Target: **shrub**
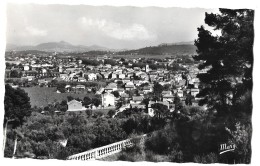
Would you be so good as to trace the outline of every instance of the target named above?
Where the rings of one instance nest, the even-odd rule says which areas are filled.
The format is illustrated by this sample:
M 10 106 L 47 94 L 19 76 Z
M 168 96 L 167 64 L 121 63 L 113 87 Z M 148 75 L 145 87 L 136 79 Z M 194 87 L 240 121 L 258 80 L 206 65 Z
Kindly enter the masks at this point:
M 86 110 L 85 112 L 87 116 L 87 117 L 91 117 L 93 113 L 94 112 L 90 109 Z
M 109 110 L 108 113 L 107 113 L 110 118 L 114 117 L 112 116 L 117 112 L 114 110 Z
M 193 161 L 197 163 L 201 163 L 205 164 L 210 163 L 218 163 L 218 156 L 214 153 L 208 153 L 210 154 L 202 155 L 195 155 Z
M 120 155 L 119 154 L 118 160 L 127 161 L 135 162 L 136 161 L 144 161 L 145 159 L 145 155 L 142 149 L 139 144 L 133 144 L 135 145 L 129 148 L 124 149 Z
M 160 154 L 166 154 L 170 152 L 174 144 L 174 140 L 176 136 L 170 131 L 168 130 L 164 130 L 156 133 L 153 133 L 151 138 L 147 139 L 145 143 L 146 149 L 154 152 Z
M 170 160 L 168 156 L 166 155 L 159 155 L 153 152 L 148 150 L 149 151 L 146 151 L 145 159 L 146 161 L 155 162 L 169 162 Z
M 176 144 L 172 151 L 171 151 L 169 155 L 168 155 L 171 162 L 179 162 L 177 163 L 183 162 L 183 157 L 184 159 L 183 153 L 180 149 L 179 144 Z
M 102 117 L 104 114 L 104 113 L 100 111 L 97 111 L 93 113 L 93 117 L 96 118 Z

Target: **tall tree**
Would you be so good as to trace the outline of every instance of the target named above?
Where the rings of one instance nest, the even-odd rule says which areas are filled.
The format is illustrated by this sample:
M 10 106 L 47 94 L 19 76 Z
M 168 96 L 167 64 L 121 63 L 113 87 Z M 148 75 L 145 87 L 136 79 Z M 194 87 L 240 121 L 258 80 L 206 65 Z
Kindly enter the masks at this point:
M 168 107 L 167 106 L 160 103 L 155 103 L 154 105 L 153 103 L 151 107 L 154 109 L 155 113 L 155 115 L 160 118 L 167 116 L 167 115 L 169 112 Z
M 65 86 L 66 88 L 66 83 L 64 82 L 62 82 L 57 85 L 57 90 L 61 92 L 61 93 L 65 93 L 66 91 Z
M 233 161 L 220 161 L 223 162 L 231 162 L 250 163 L 251 155 L 251 149 L 250 145 L 251 137 L 251 125 L 252 103 L 251 97 L 252 85 L 253 53 L 254 31 L 254 11 L 249 9 L 240 9 L 236 10 L 226 9 L 220 9 L 220 14 L 206 14 L 205 23 L 214 28 L 214 30 L 221 30 L 221 36 L 213 36 L 211 32 L 207 30 L 202 26 L 198 29 L 199 33 L 198 38 L 195 42 L 198 55 L 193 58 L 202 62 L 198 68 L 207 70 L 198 76 L 203 87 L 198 96 L 202 98 L 199 104 L 202 105 L 206 104 L 209 109 L 217 112 L 214 120 L 215 125 L 211 126 L 211 131 L 215 130 L 214 140 L 218 140 L 225 138 L 224 142 L 230 140 L 239 148 L 228 158 Z M 241 137 L 236 133 L 244 134 L 247 136 Z
M 4 133 L 4 138 L 3 143 L 4 141 L 3 149 L 4 151 L 6 142 L 7 128 L 8 122 L 12 122 L 13 126 L 13 128 L 17 128 L 15 127 L 22 125 L 25 119 L 25 117 L 27 117 L 31 115 L 31 110 L 30 99 L 25 91 L 19 88 L 17 89 L 12 88 L 10 85 L 6 84 L 5 87 L 4 110 L 5 108 L 4 123 L 5 128 Z M 15 143 L 13 155 L 14 155 L 16 151 L 17 139 L 17 134 L 15 131 Z
M 190 106 L 191 104 L 192 106 L 192 100 L 194 100 L 194 98 L 191 94 L 190 92 L 189 95 L 188 93 L 185 100 L 185 104 Z
M 10 75 L 11 78 L 20 78 L 21 76 L 21 74 L 16 70 L 11 70 Z
M 87 105 L 91 104 L 91 100 L 87 95 L 85 98 L 84 96 L 83 102 L 83 106 L 89 106 Z
M 207 69 L 207 73 L 199 74 L 198 76 L 204 87 L 200 93 L 199 96 L 204 98 L 200 101 L 200 105 L 207 104 L 209 108 L 213 108 L 217 110 L 219 115 L 224 115 L 230 111 L 229 106 L 234 104 L 246 91 L 252 89 L 253 46 L 254 34 L 253 26 L 254 14 L 254 10 L 244 9 L 235 10 L 227 9 L 220 9 L 220 14 L 210 14 L 206 13 L 205 23 L 214 28 L 214 30 L 221 30 L 221 36 L 215 36 L 209 31 L 202 26 L 197 30 L 199 31 L 198 38 L 195 42 L 195 46 L 197 46 L 197 51 L 198 55 L 193 59 L 202 61 L 198 69 Z
M 93 104 L 97 107 L 101 104 L 101 100 L 99 98 L 93 97 L 95 98 L 91 98 L 93 99 L 91 100 Z
M 13 120 L 13 124 L 15 124 L 15 126 L 20 125 L 24 122 L 24 118 L 31 115 L 31 110 L 30 99 L 25 91 L 19 88 L 15 89 L 8 85 L 9 84 L 5 85 L 5 96 L 4 101 L 5 115 L 4 117 L 5 123 L 9 120 Z
M 154 84 L 153 91 L 155 93 L 153 94 L 159 98 L 161 97 L 161 94 L 163 90 L 164 89 L 162 85 L 157 82 Z
M 182 109 L 183 107 L 183 105 L 179 96 L 176 94 L 174 97 L 175 110 L 178 111 Z

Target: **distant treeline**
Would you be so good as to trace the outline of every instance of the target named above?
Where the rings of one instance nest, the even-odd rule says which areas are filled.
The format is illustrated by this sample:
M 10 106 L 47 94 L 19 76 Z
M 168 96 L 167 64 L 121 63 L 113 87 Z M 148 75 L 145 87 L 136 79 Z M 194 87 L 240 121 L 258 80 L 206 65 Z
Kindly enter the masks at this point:
M 135 50 L 130 50 L 118 52 L 119 55 L 139 54 L 144 54 L 144 55 L 148 54 L 153 55 L 157 55 L 174 54 L 187 54 L 185 55 L 195 54 L 196 52 L 196 47 L 193 45 L 163 45 L 159 46 L 152 46 L 139 49 Z

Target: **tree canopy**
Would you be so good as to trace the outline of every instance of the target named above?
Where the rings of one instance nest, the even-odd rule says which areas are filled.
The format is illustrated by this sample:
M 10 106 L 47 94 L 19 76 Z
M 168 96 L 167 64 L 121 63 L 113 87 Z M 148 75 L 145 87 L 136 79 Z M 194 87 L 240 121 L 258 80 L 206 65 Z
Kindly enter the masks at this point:
M 210 125 L 211 130 L 207 132 L 209 133 L 214 130 L 216 134 L 212 139 L 219 141 L 222 139 L 227 142 L 232 142 L 238 147 L 236 151 L 229 156 L 225 162 L 235 162 L 250 163 L 251 157 L 251 135 L 252 127 L 251 123 L 252 107 L 252 100 L 251 96 L 252 88 L 253 50 L 254 34 L 254 10 L 246 9 L 230 10 L 232 9 L 220 9 L 220 14 L 210 14 L 206 13 L 205 23 L 217 30 L 221 30 L 221 35 L 214 36 L 211 32 L 207 30 L 202 26 L 198 29 L 198 39 L 194 41 L 196 43 L 198 56 L 194 56 L 194 59 L 200 61 L 199 69 L 204 70 L 198 77 L 202 86 L 202 89 L 197 97 L 202 98 L 199 103 L 201 105 L 207 104 L 208 110 L 212 110 L 215 118 L 211 117 L 210 119 L 214 119 L 214 125 Z
M 19 88 L 15 89 L 10 86 L 11 85 L 6 84 L 5 87 L 5 94 L 4 103 L 5 115 L 4 117 L 5 121 L 9 120 L 13 120 L 15 125 L 21 125 L 23 122 L 25 117 L 31 115 L 31 110 L 30 99 L 25 91 Z
M 160 103 L 155 103 L 154 105 L 153 103 L 151 107 L 154 109 L 156 116 L 161 117 L 162 116 L 166 116 L 169 111 L 167 106 Z
M 162 85 L 157 82 L 154 84 L 154 85 L 153 89 L 154 95 L 160 98 L 161 96 L 161 94 L 163 90 L 164 89 Z
M 253 23 L 254 17 L 254 11 L 247 9 L 232 10 L 228 9 L 220 9 L 220 14 L 210 14 L 206 13 L 205 23 L 214 28 L 214 30 L 221 30 L 221 36 L 215 36 L 209 31 L 202 26 L 198 30 L 198 38 L 195 42 L 195 46 L 197 46 L 197 51 L 198 55 L 193 57 L 195 60 L 204 61 L 200 64 L 199 69 L 207 69 L 207 72 L 198 75 L 199 78 L 204 87 L 198 96 L 204 98 L 200 102 L 201 105 L 206 104 L 210 107 L 217 109 L 218 113 L 224 115 L 227 111 L 228 106 L 233 104 L 248 90 L 252 90 L 253 47 L 254 35 Z

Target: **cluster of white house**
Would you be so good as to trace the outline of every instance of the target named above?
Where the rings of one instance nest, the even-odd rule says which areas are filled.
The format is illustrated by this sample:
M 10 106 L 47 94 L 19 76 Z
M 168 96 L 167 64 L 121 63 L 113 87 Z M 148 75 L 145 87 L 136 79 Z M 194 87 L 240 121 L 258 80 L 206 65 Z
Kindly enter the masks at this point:
M 96 92 L 97 94 L 101 95 L 101 97 L 102 101 L 100 106 L 99 109 L 106 109 L 115 108 L 116 104 L 119 100 L 120 99 L 126 101 L 126 105 L 128 105 L 128 107 L 123 106 L 120 108 L 130 108 L 130 105 L 133 109 L 135 107 L 143 109 L 147 108 L 146 107 L 146 105 L 141 102 L 145 99 L 144 95 L 148 93 L 153 92 L 153 84 L 149 84 L 143 87 L 141 92 L 140 90 L 140 96 L 134 96 L 136 95 L 131 96 L 125 91 L 130 90 L 137 89 L 136 85 L 131 82 L 126 83 L 125 85 L 125 89 L 117 87 L 117 84 L 112 82 L 113 83 L 110 83 L 105 87 Z M 161 101 L 153 102 L 155 101 L 149 101 L 148 108 L 147 107 L 149 116 L 154 116 L 154 111 L 152 108 L 152 104 L 157 103 L 159 103 L 165 105 L 170 111 L 174 111 L 174 103 L 175 93 L 180 98 L 183 103 L 185 99 L 185 94 L 189 93 L 190 94 L 196 99 L 196 95 L 200 92 L 198 88 L 194 88 L 188 89 L 183 90 L 182 87 L 178 87 L 180 88 L 175 89 L 172 91 L 168 90 L 162 91 L 162 97 Z M 71 100 L 73 101 L 68 102 L 68 111 L 82 111 L 88 109 L 84 107 L 83 107 L 81 102 L 76 100 Z M 119 95 L 120 96 L 116 98 L 113 92 L 117 91 Z

